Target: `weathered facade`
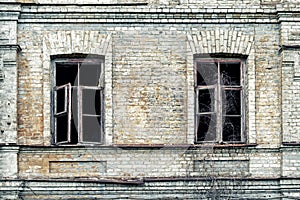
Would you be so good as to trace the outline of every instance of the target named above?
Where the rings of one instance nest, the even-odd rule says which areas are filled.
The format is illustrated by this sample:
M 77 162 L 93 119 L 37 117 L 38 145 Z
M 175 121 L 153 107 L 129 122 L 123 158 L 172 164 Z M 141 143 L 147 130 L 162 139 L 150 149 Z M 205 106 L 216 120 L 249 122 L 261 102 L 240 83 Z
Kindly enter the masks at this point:
M 300 43 L 300 4 L 297 0 L 92 0 L 0 0 L 0 199 L 295 199 L 300 197 Z M 231 83 L 225 83 L 225 74 L 230 78 Z M 209 69 L 207 63 L 213 63 Z

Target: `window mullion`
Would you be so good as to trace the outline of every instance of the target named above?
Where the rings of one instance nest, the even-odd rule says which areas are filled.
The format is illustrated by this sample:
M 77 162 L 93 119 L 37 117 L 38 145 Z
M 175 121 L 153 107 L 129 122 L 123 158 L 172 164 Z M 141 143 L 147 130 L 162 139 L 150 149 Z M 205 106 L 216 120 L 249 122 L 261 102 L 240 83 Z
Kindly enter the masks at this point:
M 70 82 L 68 85 L 68 106 L 67 104 L 68 108 L 68 134 L 67 132 L 68 136 L 68 142 L 71 142 L 71 126 L 72 110 L 72 99 L 71 90 L 72 92 L 71 87 L 72 89 Z
M 80 64 L 78 61 L 78 70 L 77 74 L 78 80 L 77 84 L 78 84 L 77 94 L 77 98 L 78 106 L 77 104 L 78 110 L 77 114 L 78 122 L 78 142 L 81 143 L 82 141 L 82 137 L 83 139 L 82 134 L 82 91 L 81 91 L 82 89 L 80 85 Z
M 197 88 L 197 84 L 195 84 L 195 86 L 196 90 L 195 88 L 196 95 L 195 102 L 197 102 L 195 105 L 196 110 L 195 117 L 196 115 L 195 120 L 196 118 L 195 123 L 195 125 L 196 129 L 195 127 L 196 133 L 197 133 L 199 126 L 198 128 L 199 118 L 198 120 L 199 112 L 199 108 L 198 104 L 199 98 L 199 88 Z M 196 134 L 195 139 L 196 137 L 196 141 L 198 141 L 198 134 Z M 197 80 L 197 76 L 195 75 L 195 80 Z M 195 74 L 196 74 L 196 70 L 195 69 Z
M 105 63 L 101 62 L 100 67 L 100 75 L 99 80 L 100 78 L 98 86 L 100 88 L 104 88 L 104 64 Z
M 220 67 L 220 63 L 219 61 L 217 62 L 218 68 L 218 74 L 217 91 L 217 99 L 218 103 L 217 112 L 217 141 L 220 142 L 222 141 L 222 106 L 223 108 L 222 96 L 221 79 Z
M 103 79 L 101 88 L 100 93 L 100 103 L 101 101 L 100 108 L 100 134 L 101 134 L 100 138 L 101 142 L 100 140 L 101 144 L 104 140 L 104 121 L 103 123 L 104 115 L 104 102 L 103 104 L 104 100 L 103 92 L 104 84 L 104 79 Z M 102 64 L 103 68 L 103 70 L 101 67 L 101 74 L 104 75 L 104 64 Z
M 244 92 L 245 92 L 244 89 L 244 72 L 245 74 L 244 70 L 245 70 L 244 66 L 244 62 L 241 62 L 240 65 L 240 72 L 241 70 L 240 77 L 241 82 L 240 80 L 241 85 L 240 83 L 241 88 L 240 93 L 241 97 L 240 101 L 241 105 L 241 114 L 240 112 L 241 116 L 241 141 L 244 142 L 246 141 L 246 138 L 244 130 L 245 130 L 245 106 L 242 105 L 246 105 L 245 103 Z
M 196 102 L 200 101 L 199 100 L 199 90 L 197 87 L 196 92 Z M 199 107 L 197 102 L 195 108 L 196 106 L 196 115 L 200 114 L 199 113 Z

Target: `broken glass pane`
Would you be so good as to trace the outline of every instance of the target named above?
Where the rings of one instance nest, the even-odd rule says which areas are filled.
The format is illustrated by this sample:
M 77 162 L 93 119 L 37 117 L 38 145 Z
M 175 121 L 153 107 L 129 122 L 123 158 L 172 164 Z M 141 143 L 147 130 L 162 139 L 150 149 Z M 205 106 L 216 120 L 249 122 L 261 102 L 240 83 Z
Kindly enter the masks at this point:
M 240 63 L 220 63 L 221 82 L 221 85 L 232 85 L 230 86 L 240 85 L 240 80 L 241 72 Z
M 101 92 L 100 90 L 92 89 L 82 89 L 82 109 L 83 114 L 98 115 L 100 115 L 101 111 L 101 108 L 100 103 L 101 105 L 100 92 Z
M 223 111 L 224 115 L 241 115 L 241 91 L 239 90 L 223 90 L 223 95 L 225 95 L 225 100 L 223 97 Z
M 71 139 L 70 143 L 73 144 L 79 143 L 78 142 L 78 129 L 77 116 L 72 113 L 71 122 L 71 129 L 70 131 L 71 135 Z
M 241 118 L 239 117 L 233 117 L 225 116 L 227 117 L 223 117 L 223 141 L 232 142 L 237 141 L 241 141 Z
M 63 88 L 59 88 L 61 89 L 56 90 L 56 113 L 54 114 L 65 112 L 67 111 L 66 106 L 66 94 L 65 87 Z
M 198 90 L 198 113 L 210 112 L 214 112 L 214 106 L 215 100 L 214 95 L 214 89 L 204 89 L 202 90 Z
M 100 63 L 98 64 L 86 63 L 82 63 L 80 67 L 80 85 L 85 86 L 96 86 L 99 84 L 99 80 L 100 74 L 101 65 Z
M 56 86 L 58 86 L 66 84 L 71 83 L 72 86 L 77 85 L 78 85 L 77 83 L 78 77 L 77 79 L 78 69 L 78 64 L 76 63 L 56 63 Z
M 68 117 L 67 113 L 62 115 L 61 115 L 55 119 L 56 121 L 56 125 L 57 139 L 56 137 L 57 141 L 55 142 L 67 142 L 68 140 Z
M 87 116 L 83 116 L 82 119 L 82 126 L 83 131 L 82 136 L 83 142 L 101 142 L 101 128 L 100 117 Z
M 197 140 L 200 141 L 215 141 L 216 139 L 216 115 L 214 114 L 206 114 L 204 115 L 199 115 L 197 121 Z
M 197 85 L 213 85 L 217 83 L 218 77 L 218 68 L 216 63 L 212 62 L 200 62 L 198 63 L 197 64 Z
M 78 101 L 78 91 L 77 87 L 73 87 L 71 90 L 72 99 L 71 112 L 71 131 L 70 129 L 71 135 L 71 143 L 74 144 L 78 143 L 78 138 L 79 126 L 79 122 L 78 118 L 79 118 Z

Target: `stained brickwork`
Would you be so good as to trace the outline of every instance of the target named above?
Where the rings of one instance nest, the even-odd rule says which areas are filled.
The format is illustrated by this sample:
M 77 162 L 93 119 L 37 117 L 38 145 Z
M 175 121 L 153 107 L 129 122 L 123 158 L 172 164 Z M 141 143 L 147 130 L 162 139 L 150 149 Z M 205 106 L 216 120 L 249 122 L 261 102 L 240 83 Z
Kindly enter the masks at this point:
M 299 151 L 300 135 L 299 102 L 300 65 L 299 2 L 289 0 L 233 0 L 225 1 L 213 0 L 207 1 L 185 0 L 79 0 L 65 1 L 43 0 L 0 0 L 0 170 L 0 199 L 135 199 L 223 199 L 243 197 L 249 199 L 287 199 L 299 196 L 300 181 L 298 172 L 300 165 Z M 54 138 L 52 109 L 54 104 L 51 94 L 54 84 L 53 57 L 70 55 L 99 55 L 104 57 L 104 142 L 100 145 L 79 144 L 75 145 L 54 145 Z M 244 97 L 245 107 L 245 132 L 246 142 L 241 144 L 213 143 L 195 144 L 195 118 L 194 59 L 203 56 L 212 56 L 245 57 Z
M 119 144 L 182 144 L 186 143 L 186 134 L 182 134 L 186 128 L 186 102 L 185 104 L 186 90 L 185 41 L 186 37 L 178 32 L 170 32 L 165 30 L 157 31 L 150 35 L 149 32 L 138 31 L 139 27 L 136 31 L 125 31 L 113 37 L 115 52 L 114 83 L 113 102 L 115 113 L 114 111 L 115 132 L 114 143 Z

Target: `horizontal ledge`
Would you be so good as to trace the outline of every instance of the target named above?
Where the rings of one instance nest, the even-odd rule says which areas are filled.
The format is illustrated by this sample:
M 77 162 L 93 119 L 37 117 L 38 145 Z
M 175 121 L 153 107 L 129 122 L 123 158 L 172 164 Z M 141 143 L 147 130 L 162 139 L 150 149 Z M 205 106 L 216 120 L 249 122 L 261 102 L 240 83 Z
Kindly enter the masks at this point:
M 149 3 L 141 2 L 123 3 L 68 3 L 34 3 L 28 2 L 30 3 L 22 2 L 0 2 L 0 5 L 3 4 L 17 5 L 30 6 L 49 6 L 53 7 L 66 6 L 103 6 L 147 6 L 148 4 Z
M 26 152 L 26 148 L 42 148 L 46 150 L 49 149 L 59 150 L 60 149 L 71 149 L 69 150 L 75 149 L 94 148 L 92 149 L 119 148 L 123 148 L 142 149 L 144 148 L 153 149 L 170 148 L 168 149 L 177 148 L 191 149 L 210 148 L 239 148 L 252 147 L 256 147 L 257 145 L 256 143 L 246 144 L 237 143 L 233 144 L 227 144 L 211 143 L 207 144 L 176 144 L 172 145 L 156 144 L 123 144 L 105 145 L 97 144 L 91 145 L 87 144 L 73 145 L 51 145 L 47 146 L 39 145 L 16 145 L 16 144 L 9 146 L 4 144 L 0 144 L 0 148 L 3 147 L 19 147 L 22 152 L 22 147 Z
M 143 184 L 147 182 L 160 182 L 183 181 L 205 181 L 218 180 L 223 181 L 234 180 L 257 181 L 270 181 L 293 180 L 300 180 L 300 177 L 207 177 L 199 176 L 183 177 L 179 176 L 177 177 L 149 177 L 133 178 L 131 179 L 119 177 L 119 178 L 101 178 L 79 177 L 62 178 L 54 179 L 56 178 L 46 179 L 41 178 L 29 179 L 1 179 L 0 182 L 4 181 L 7 182 L 11 181 L 12 182 L 25 181 L 26 183 L 35 182 L 72 182 L 95 183 L 101 183 L 124 184 L 130 184 L 139 185 Z
M 300 45 L 283 45 L 281 46 L 279 51 L 293 49 L 300 49 Z
M 6 44 L 4 45 L 0 45 L 0 50 L 4 49 L 5 50 L 9 49 L 13 49 L 17 51 L 18 52 L 20 52 L 22 50 L 20 46 L 17 44 Z
M 268 180 L 273 181 L 278 181 L 282 179 L 279 177 L 239 177 L 212 177 L 214 176 L 208 177 L 199 176 L 195 176 L 193 177 L 147 177 L 143 178 L 144 182 L 157 182 L 176 181 L 203 181 L 218 180 L 222 180 L 226 181 L 231 180 L 235 180 L 260 181 L 264 181 Z M 300 178 L 296 178 L 294 179 L 299 179 L 300 181 Z
M 298 82 L 300 82 L 300 76 L 295 76 L 293 80 L 293 81 Z
M 276 22 L 243 22 L 239 21 L 233 22 L 219 22 L 211 21 L 195 22 L 191 21 L 169 22 L 156 22 L 158 21 L 152 22 L 147 21 L 131 22 L 118 21 L 108 22 L 81 22 L 73 21 L 69 22 L 55 21 L 57 22 L 49 21 L 25 21 L 19 21 L 19 24 L 62 24 L 71 24 L 75 23 L 79 25 L 80 24 L 84 25 L 91 24 L 95 25 L 96 24 L 162 24 L 166 25 L 171 24 L 219 24 L 217 25 L 224 24 L 248 24 L 246 25 L 253 24 L 279 24 Z
M 283 142 L 282 145 L 287 146 L 300 146 L 300 142 Z M 300 80 L 300 79 L 299 78 L 299 80 Z
M 69 177 L 65 178 L 51 178 L 47 179 L 43 178 L 25 179 L 0 179 L 0 183 L 2 181 L 6 182 L 11 181 L 17 182 L 15 181 L 23 181 L 27 183 L 30 182 L 69 182 L 90 183 L 99 183 L 110 184 L 108 183 L 115 184 L 124 184 L 139 185 L 144 183 L 145 182 L 141 179 L 135 178 L 130 179 L 120 178 L 110 178 L 112 179 L 106 178 L 100 178 L 82 177 Z

